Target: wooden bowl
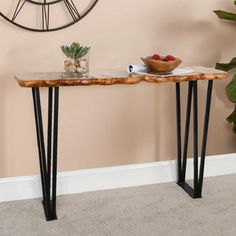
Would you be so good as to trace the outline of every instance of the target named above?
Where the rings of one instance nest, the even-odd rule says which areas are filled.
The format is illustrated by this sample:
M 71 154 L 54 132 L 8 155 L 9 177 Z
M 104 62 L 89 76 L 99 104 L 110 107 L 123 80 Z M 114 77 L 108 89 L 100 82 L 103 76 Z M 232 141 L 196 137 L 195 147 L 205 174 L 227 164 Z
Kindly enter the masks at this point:
M 147 65 L 152 72 L 157 72 L 161 73 L 170 72 L 176 68 L 180 65 L 182 61 L 178 58 L 175 59 L 177 60 L 171 61 L 164 61 L 151 59 L 151 57 L 147 57 L 145 58 L 141 58 L 145 65 Z

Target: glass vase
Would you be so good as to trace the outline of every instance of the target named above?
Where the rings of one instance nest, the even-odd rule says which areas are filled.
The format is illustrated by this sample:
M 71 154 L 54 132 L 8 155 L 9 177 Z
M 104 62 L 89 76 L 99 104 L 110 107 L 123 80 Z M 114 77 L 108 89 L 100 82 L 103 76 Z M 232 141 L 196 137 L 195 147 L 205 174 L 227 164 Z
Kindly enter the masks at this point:
M 80 77 L 84 77 L 88 76 L 89 70 L 89 54 L 86 54 L 85 56 L 78 58 L 74 59 L 68 58 L 64 61 L 64 68 L 65 72 L 64 74 L 65 76 Z

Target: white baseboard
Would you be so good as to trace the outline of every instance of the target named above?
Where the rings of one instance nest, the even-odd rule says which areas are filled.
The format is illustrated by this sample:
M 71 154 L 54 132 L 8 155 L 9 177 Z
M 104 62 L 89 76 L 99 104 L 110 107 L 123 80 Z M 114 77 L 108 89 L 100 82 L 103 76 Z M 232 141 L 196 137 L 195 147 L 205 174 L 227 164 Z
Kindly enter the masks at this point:
M 57 191 L 58 195 L 70 194 L 93 191 L 129 187 L 176 181 L 176 161 L 160 161 L 162 162 L 157 162 L 141 164 L 128 165 L 84 170 L 63 172 L 58 173 L 58 189 Z M 4 178 L 0 179 L 0 202 L 3 202 L 17 200 L 38 198 L 42 196 L 41 190 L 40 177 L 38 176 L 26 176 L 20 177 Z M 224 155 L 219 155 L 206 157 L 205 177 L 231 174 L 236 173 L 236 154 L 226 154 Z M 186 174 L 187 179 L 192 179 L 193 159 L 189 159 Z

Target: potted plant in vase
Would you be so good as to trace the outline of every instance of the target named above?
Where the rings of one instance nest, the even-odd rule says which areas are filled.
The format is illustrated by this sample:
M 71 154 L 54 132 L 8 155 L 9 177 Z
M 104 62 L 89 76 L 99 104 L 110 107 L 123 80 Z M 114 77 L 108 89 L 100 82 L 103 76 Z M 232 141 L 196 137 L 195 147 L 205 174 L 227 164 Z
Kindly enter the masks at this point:
M 229 100 L 233 103 L 234 103 L 234 108 L 233 112 L 225 119 L 230 123 L 233 124 L 233 132 L 236 133 L 236 74 L 235 74 L 232 79 L 230 83 L 226 86 L 226 93 Z M 236 22 L 236 14 L 234 13 L 229 12 L 220 10 L 216 10 L 215 13 L 220 19 L 227 20 L 231 21 Z M 235 57 L 228 63 L 217 63 L 216 65 L 216 69 L 219 69 L 225 71 L 229 71 L 235 68 L 236 68 L 236 57 Z M 234 1 L 235 6 L 236 5 L 236 1 Z
M 81 46 L 78 42 L 74 42 L 69 46 L 61 46 L 61 49 L 67 58 L 66 59 L 64 62 L 64 68 L 66 77 L 67 76 L 87 76 L 89 72 L 89 52 L 91 48 L 89 47 L 85 47 Z

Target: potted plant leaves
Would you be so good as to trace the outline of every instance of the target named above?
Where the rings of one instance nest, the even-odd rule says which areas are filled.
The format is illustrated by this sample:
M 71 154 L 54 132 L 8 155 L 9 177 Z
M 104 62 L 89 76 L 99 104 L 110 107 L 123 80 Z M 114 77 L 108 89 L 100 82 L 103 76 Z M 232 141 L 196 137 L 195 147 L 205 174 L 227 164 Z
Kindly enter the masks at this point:
M 230 83 L 226 86 L 226 93 L 229 100 L 233 103 L 234 103 L 234 109 L 232 113 L 226 118 L 229 123 L 233 124 L 233 132 L 236 133 L 236 74 L 235 74 L 232 79 Z M 229 12 L 220 10 L 216 10 L 215 13 L 220 19 L 227 20 L 231 21 L 236 22 L 236 14 L 234 13 Z M 228 63 L 217 63 L 216 65 L 216 69 L 219 69 L 225 71 L 229 71 L 235 68 L 236 68 L 236 57 L 235 57 Z M 236 1 L 234 1 L 235 6 L 236 5 Z
M 64 62 L 64 69 L 66 73 L 66 76 L 76 76 L 74 77 L 81 76 L 87 76 L 89 72 L 89 59 L 88 54 L 89 56 L 90 47 L 85 47 L 81 46 L 78 42 L 75 42 L 68 46 L 61 46 L 61 49 L 64 54 L 65 54 L 66 58 Z

